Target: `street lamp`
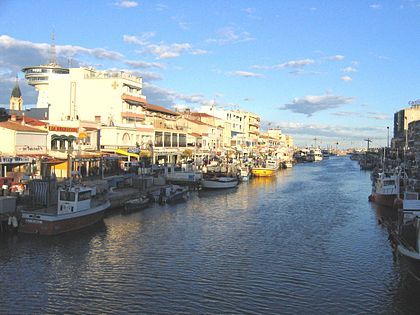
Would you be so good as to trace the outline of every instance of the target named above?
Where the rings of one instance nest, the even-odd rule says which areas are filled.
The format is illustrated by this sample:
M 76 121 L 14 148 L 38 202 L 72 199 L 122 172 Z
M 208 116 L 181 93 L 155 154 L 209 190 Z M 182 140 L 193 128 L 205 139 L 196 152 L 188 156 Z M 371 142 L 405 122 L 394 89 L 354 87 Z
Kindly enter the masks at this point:
M 387 126 L 387 148 L 389 148 L 389 126 Z

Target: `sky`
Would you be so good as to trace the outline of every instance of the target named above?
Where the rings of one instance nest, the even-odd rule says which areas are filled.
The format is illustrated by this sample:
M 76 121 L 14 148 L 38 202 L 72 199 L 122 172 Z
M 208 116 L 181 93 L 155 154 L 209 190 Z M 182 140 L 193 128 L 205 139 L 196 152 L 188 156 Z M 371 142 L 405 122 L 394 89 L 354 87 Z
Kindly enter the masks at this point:
M 91 66 L 99 70 L 124 70 L 143 77 L 143 93 L 150 103 L 174 109 L 185 107 L 197 110 L 202 106 L 213 104 L 224 109 L 241 109 L 260 114 L 262 129 L 279 128 L 286 134 L 292 135 L 299 146 L 313 145 L 366 148 L 366 139 L 372 139 L 371 146 L 384 146 L 393 132 L 393 113 L 408 106 L 408 102 L 420 98 L 420 57 L 420 0 L 354 1 L 316 0 L 311 1 L 289 0 L 229 1 L 223 0 L 177 1 L 55 0 L 20 1 L 0 0 L 0 105 L 8 107 L 10 95 L 17 75 L 26 108 L 36 103 L 36 91 L 24 81 L 22 67 L 46 64 L 50 57 L 51 36 L 54 31 L 58 62 L 63 66 Z

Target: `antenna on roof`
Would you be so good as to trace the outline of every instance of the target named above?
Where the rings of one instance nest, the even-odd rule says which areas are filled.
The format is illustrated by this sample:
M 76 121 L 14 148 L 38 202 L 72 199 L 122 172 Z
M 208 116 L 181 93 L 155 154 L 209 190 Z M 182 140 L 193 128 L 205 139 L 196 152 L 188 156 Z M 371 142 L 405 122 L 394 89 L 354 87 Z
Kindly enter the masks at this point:
M 52 65 L 57 65 L 56 54 L 55 39 L 55 35 L 53 30 L 52 35 L 50 51 L 50 57 L 49 64 Z

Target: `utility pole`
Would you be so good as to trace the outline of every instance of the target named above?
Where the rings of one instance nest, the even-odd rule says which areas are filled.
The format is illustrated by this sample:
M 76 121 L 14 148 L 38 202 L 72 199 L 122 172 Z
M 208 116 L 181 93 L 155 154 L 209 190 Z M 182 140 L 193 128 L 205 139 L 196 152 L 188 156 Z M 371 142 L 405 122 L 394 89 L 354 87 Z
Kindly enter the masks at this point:
M 368 139 L 370 138 L 363 140 L 367 142 L 367 153 L 369 150 L 369 146 L 370 142 L 372 142 L 372 140 Z

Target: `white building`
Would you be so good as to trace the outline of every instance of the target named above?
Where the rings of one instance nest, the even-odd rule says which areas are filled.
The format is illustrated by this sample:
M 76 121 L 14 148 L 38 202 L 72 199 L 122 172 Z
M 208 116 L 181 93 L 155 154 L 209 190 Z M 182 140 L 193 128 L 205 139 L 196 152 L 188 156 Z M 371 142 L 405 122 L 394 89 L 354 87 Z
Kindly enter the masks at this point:
M 80 120 L 100 122 L 109 125 L 124 123 L 134 123 L 145 119 L 140 108 L 130 100 L 134 99 L 138 104 L 138 100 L 146 102 L 146 97 L 142 95 L 142 78 L 124 72 L 110 71 L 98 71 L 92 68 L 63 68 L 56 65 L 47 65 L 45 66 L 27 67 L 22 70 L 29 84 L 34 86 L 39 93 L 37 104 L 38 108 L 49 108 L 49 119 L 54 121 L 61 120 Z

